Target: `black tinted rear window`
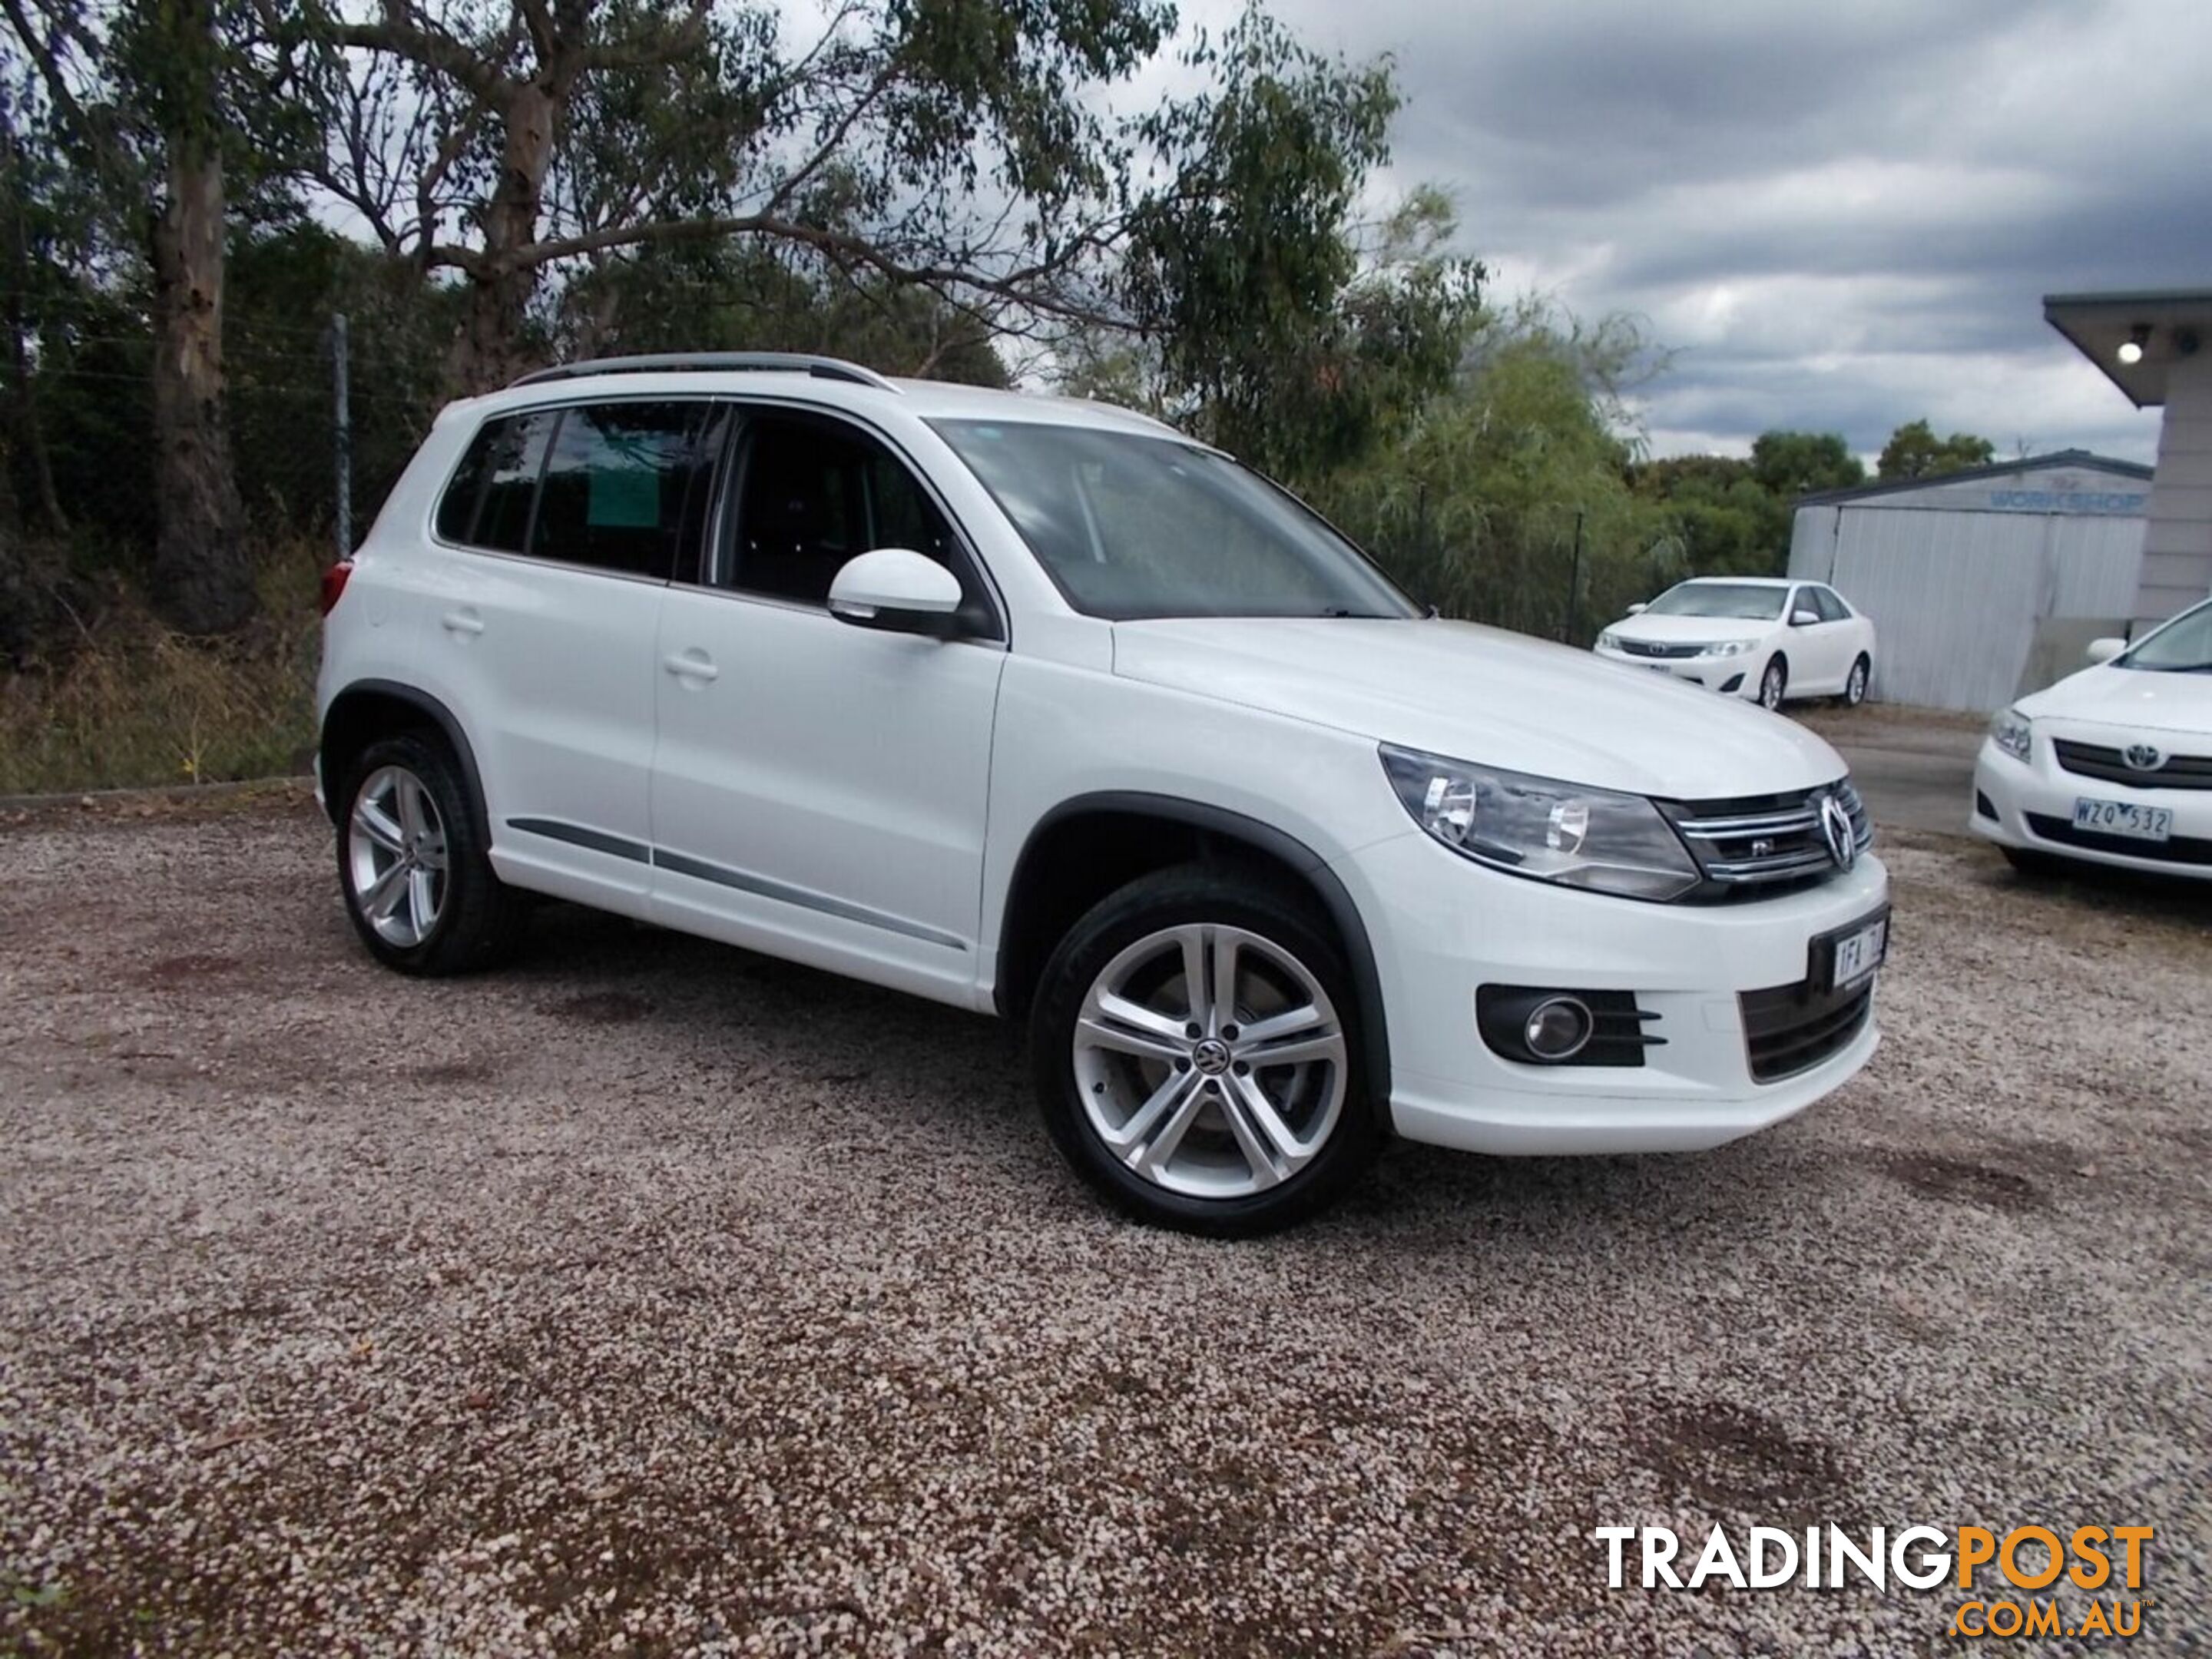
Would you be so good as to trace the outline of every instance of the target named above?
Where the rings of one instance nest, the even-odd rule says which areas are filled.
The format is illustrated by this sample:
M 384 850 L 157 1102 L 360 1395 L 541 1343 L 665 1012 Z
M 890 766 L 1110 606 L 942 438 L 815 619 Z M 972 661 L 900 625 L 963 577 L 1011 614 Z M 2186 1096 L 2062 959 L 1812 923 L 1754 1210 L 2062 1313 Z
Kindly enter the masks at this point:
M 538 411 L 489 421 L 472 441 L 440 503 L 435 523 L 440 538 L 457 544 L 510 552 L 522 551 L 538 479 L 557 412 Z

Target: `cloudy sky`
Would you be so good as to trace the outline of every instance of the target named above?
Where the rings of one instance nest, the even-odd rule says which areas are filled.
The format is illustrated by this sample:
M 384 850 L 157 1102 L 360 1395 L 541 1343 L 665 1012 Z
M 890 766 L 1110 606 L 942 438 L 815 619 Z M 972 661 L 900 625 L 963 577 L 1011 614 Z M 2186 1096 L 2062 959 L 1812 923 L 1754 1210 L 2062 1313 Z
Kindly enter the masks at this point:
M 2045 293 L 2212 285 L 2212 9 L 2203 0 L 1271 0 L 1271 9 L 1311 41 L 1362 58 L 1394 53 L 1405 95 L 1387 188 L 1433 179 L 1455 195 L 1466 249 L 1492 267 L 1495 295 L 1539 289 L 1583 315 L 1632 312 L 1678 356 L 1645 399 L 1653 452 L 1743 451 L 1767 428 L 1838 431 L 1870 456 L 1896 425 L 1917 416 L 1991 438 L 2001 454 L 2076 446 L 2148 461 L 2156 443 L 2157 411 L 2141 412 L 2041 319 Z M 1184 0 L 1186 22 L 1216 25 L 1234 17 L 1242 0 Z

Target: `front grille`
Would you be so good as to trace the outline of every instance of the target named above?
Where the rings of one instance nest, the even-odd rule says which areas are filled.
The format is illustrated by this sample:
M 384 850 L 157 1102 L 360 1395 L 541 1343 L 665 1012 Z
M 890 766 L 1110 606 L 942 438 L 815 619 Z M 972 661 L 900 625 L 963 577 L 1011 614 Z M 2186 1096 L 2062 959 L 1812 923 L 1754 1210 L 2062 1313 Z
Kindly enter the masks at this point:
M 2037 813 L 2024 814 L 2029 827 L 2039 838 L 2063 845 L 2149 860 L 2192 866 L 2212 866 L 2212 839 L 2176 836 L 2160 842 L 2077 829 L 2069 819 Z
M 1787 794 L 1694 803 L 1661 803 L 1661 809 L 1688 845 L 1706 880 L 1701 896 L 1726 898 L 1826 879 L 1839 871 L 1822 828 L 1821 805 L 1832 793 L 1850 820 L 1854 858 L 1872 844 L 1873 825 L 1861 798 L 1847 777 L 1834 784 Z
M 1618 641 L 1620 647 L 1625 653 L 1644 658 L 1674 659 L 1696 658 L 1707 648 L 1703 643 L 1666 644 L 1626 640 Z
M 2124 749 L 2061 738 L 2054 740 L 2054 750 L 2060 768 L 2076 775 L 2136 788 L 2212 789 L 2212 756 L 2166 756 L 2158 768 L 2137 769 L 2128 764 Z
M 1869 1018 L 1873 993 L 1872 979 L 1843 991 L 1815 991 L 1808 981 L 1739 994 L 1739 1002 L 1745 1029 L 1751 1074 L 1756 1082 L 1772 1083 L 1814 1067 L 1850 1045 Z

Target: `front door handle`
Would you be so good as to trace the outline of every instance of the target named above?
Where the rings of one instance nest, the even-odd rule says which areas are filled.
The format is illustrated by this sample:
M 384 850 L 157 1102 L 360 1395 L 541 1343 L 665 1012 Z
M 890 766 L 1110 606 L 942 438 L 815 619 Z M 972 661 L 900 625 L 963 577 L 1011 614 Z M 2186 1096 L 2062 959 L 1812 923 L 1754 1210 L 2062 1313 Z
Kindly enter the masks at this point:
M 447 611 L 441 618 L 442 627 L 448 632 L 461 635 L 480 635 L 484 630 L 484 624 L 480 616 L 472 609 L 461 609 Z
M 668 672 L 680 678 L 704 683 L 711 682 L 718 678 L 719 670 L 705 653 L 695 648 L 681 653 L 672 655 L 664 659 L 664 665 Z

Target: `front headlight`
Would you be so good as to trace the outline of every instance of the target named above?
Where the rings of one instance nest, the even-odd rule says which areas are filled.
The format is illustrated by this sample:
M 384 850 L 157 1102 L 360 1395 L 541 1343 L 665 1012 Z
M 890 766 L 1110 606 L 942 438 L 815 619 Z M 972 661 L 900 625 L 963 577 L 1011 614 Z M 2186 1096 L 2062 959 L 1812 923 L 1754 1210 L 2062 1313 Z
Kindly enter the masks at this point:
M 1664 901 L 1680 896 L 1699 884 L 1701 872 L 1653 803 L 1644 798 L 1514 773 L 1385 744 L 1379 750 L 1389 778 L 1408 813 L 1431 836 L 1468 858 L 1516 874 L 1630 897 Z
M 1703 654 L 1709 657 L 1732 657 L 1745 653 L 1753 648 L 1753 642 L 1742 641 L 1716 642 L 1703 647 Z
M 2008 708 L 1993 716 L 1989 734 L 2002 750 L 2023 763 L 2029 762 L 2032 747 L 2032 721 L 2015 709 Z
M 1602 631 L 1598 636 L 1595 643 L 1598 649 L 1604 650 L 1617 650 L 1620 647 L 1618 636 L 1611 631 Z

